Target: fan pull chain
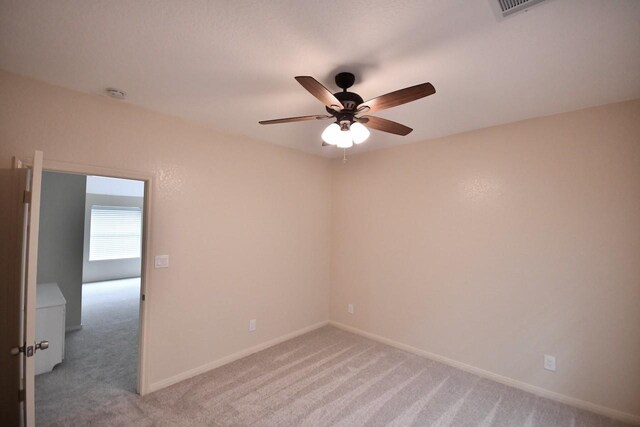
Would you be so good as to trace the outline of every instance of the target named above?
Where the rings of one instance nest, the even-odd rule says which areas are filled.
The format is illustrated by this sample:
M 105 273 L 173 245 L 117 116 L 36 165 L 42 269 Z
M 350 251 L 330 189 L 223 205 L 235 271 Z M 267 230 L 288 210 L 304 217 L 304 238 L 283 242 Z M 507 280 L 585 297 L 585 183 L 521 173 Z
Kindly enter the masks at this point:
M 343 148 L 343 163 L 346 163 L 347 161 L 346 152 L 346 148 Z

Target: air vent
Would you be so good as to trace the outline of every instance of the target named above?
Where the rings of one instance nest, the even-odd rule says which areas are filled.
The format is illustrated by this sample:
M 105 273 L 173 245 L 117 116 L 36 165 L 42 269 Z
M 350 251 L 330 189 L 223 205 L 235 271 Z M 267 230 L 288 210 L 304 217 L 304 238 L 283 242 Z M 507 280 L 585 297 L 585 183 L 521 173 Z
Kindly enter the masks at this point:
M 524 10 L 536 4 L 540 3 L 545 0 L 495 0 L 498 4 L 501 11 L 503 18 L 513 14 Z

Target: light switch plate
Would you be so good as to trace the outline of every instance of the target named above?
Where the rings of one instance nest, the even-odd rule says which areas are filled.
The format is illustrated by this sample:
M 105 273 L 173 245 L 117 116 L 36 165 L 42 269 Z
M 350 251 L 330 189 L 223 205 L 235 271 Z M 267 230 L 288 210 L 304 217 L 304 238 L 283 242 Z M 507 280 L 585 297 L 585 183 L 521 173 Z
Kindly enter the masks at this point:
M 249 331 L 252 332 L 256 330 L 256 321 L 257 320 L 253 319 L 249 321 Z
M 169 255 L 156 255 L 155 258 L 155 268 L 168 268 L 169 266 Z

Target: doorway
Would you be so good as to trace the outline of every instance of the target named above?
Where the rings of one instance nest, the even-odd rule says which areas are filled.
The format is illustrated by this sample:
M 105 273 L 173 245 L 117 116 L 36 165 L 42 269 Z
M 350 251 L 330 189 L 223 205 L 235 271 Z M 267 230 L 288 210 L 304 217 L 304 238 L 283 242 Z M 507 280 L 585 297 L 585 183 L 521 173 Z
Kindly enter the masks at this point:
M 76 169 L 63 171 L 45 166 L 42 182 L 36 299 L 36 337 L 51 342 L 48 351 L 36 353 L 35 404 L 37 424 L 64 423 L 66 413 L 82 413 L 82 408 L 90 408 L 104 401 L 128 394 L 143 393 L 143 364 L 145 251 L 147 240 L 145 232 L 148 228 L 148 180 L 86 174 Z M 56 309 L 62 313 L 62 321 L 55 314 Z

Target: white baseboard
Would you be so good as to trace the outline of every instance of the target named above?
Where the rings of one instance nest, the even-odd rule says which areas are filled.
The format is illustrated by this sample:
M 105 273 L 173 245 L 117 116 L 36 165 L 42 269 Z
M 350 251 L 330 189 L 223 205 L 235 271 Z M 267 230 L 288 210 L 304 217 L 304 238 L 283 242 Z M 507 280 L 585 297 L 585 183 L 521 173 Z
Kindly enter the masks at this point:
M 281 336 L 222 358 L 205 364 L 163 380 L 158 381 L 149 385 L 147 393 L 153 392 L 214 369 L 255 353 L 263 350 L 314 330 L 329 324 L 329 321 L 324 321 L 292 332 Z
M 629 423 L 640 425 L 640 416 L 613 409 L 558 393 L 488 371 L 439 355 L 405 344 L 334 321 L 328 323 L 336 327 L 414 354 L 439 362 L 515 388 L 546 398 L 595 413 Z

